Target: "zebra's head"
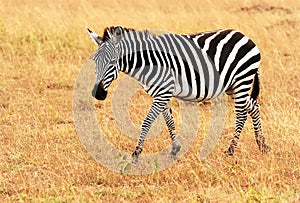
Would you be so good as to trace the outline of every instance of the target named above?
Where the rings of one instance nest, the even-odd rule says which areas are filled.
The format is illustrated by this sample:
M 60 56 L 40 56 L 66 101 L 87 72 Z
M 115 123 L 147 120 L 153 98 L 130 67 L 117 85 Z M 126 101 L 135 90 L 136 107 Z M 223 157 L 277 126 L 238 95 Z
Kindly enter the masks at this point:
M 119 50 L 120 52 L 119 44 L 121 37 L 123 31 L 121 27 L 112 27 L 105 29 L 103 37 L 101 37 L 87 28 L 87 30 L 91 38 L 98 44 L 98 48 L 93 57 L 94 62 L 95 60 L 96 68 L 95 72 L 96 74 L 96 82 L 94 88 L 92 92 L 92 96 L 99 100 L 105 100 L 107 95 L 107 90 L 111 83 L 118 77 L 119 71 L 118 58 L 119 60 Z

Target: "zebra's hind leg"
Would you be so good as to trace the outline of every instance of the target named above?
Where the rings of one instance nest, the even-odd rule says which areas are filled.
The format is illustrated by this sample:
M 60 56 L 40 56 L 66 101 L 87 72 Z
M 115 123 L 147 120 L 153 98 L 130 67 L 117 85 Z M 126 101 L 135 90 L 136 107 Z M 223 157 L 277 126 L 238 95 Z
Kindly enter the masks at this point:
M 178 138 L 175 132 L 175 124 L 174 119 L 172 114 L 172 110 L 169 105 L 166 105 L 165 109 L 164 107 L 163 116 L 164 118 L 169 131 L 172 142 L 172 146 L 171 157 L 174 159 L 176 159 L 176 156 L 179 151 L 180 151 L 181 147 L 180 142 L 179 144 Z
M 272 149 L 267 145 L 265 143 L 265 139 L 262 131 L 260 115 L 260 107 L 257 101 L 251 98 L 250 101 L 251 104 L 249 108 L 248 107 L 248 112 L 252 119 L 255 135 L 256 142 L 258 146 L 260 151 L 264 154 L 266 154 Z
M 228 149 L 225 153 L 227 155 L 233 155 L 235 150 L 237 146 L 237 143 L 240 137 L 240 134 L 244 126 L 245 122 L 247 119 L 246 103 L 246 99 L 245 97 L 241 97 L 240 99 L 235 98 L 235 106 L 236 118 L 235 131 L 234 136 Z

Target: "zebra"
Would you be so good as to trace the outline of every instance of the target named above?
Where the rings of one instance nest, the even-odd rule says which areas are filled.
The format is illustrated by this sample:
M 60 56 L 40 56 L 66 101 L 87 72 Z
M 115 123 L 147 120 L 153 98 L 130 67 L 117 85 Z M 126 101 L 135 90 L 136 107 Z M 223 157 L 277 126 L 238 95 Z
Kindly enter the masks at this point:
M 233 155 L 235 150 L 248 113 L 252 119 L 254 128 L 255 139 L 260 151 L 265 155 L 271 148 L 266 144 L 261 125 L 260 108 L 257 98 L 259 94 L 260 85 L 258 68 L 261 60 L 260 51 L 253 41 L 237 30 L 231 29 L 226 29 L 190 34 L 177 34 L 169 33 L 158 35 L 146 31 L 139 31 L 118 26 L 105 28 L 103 38 L 86 28 L 90 36 L 99 47 L 93 57 L 96 67 L 96 82 L 91 95 L 98 100 L 105 100 L 109 86 L 118 76 L 120 71 L 133 77 L 140 82 L 143 88 L 153 99 L 149 112 L 143 121 L 138 142 L 132 154 L 133 163 L 138 162 L 138 158 L 142 151 L 145 138 L 154 120 L 162 113 L 172 141 L 171 157 L 175 158 L 181 147 L 178 137 L 176 136 L 174 120 L 169 102 L 172 97 L 185 101 L 196 102 L 202 102 L 216 97 L 225 92 L 234 100 L 236 120 L 233 138 L 225 154 Z

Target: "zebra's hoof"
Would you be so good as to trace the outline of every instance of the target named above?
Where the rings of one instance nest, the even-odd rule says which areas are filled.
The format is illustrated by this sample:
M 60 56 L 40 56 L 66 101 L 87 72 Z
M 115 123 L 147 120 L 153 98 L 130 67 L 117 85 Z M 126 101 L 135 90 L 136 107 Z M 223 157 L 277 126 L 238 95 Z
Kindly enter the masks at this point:
M 234 151 L 230 148 L 228 150 L 223 153 L 227 156 L 233 156 L 234 155 Z
M 271 147 L 265 144 L 260 147 L 260 152 L 261 150 L 262 154 L 269 154 L 267 153 L 271 151 Z
M 179 144 L 172 144 L 171 158 L 175 159 L 176 161 L 177 157 L 178 156 L 176 156 L 179 151 L 180 151 L 181 147 L 181 145 Z
M 138 146 L 137 145 L 135 150 L 132 154 L 132 162 L 133 164 L 137 164 L 138 163 L 139 155 L 139 153 L 140 155 L 143 149 L 140 147 Z

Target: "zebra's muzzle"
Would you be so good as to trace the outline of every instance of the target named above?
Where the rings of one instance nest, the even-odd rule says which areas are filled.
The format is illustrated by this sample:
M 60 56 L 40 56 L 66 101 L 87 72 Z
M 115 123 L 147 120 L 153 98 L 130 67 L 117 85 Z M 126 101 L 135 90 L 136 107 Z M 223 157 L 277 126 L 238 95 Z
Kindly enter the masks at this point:
M 102 82 L 98 84 L 95 84 L 95 85 L 92 91 L 92 96 L 98 100 L 105 100 L 107 95 L 107 91 L 104 90 Z

